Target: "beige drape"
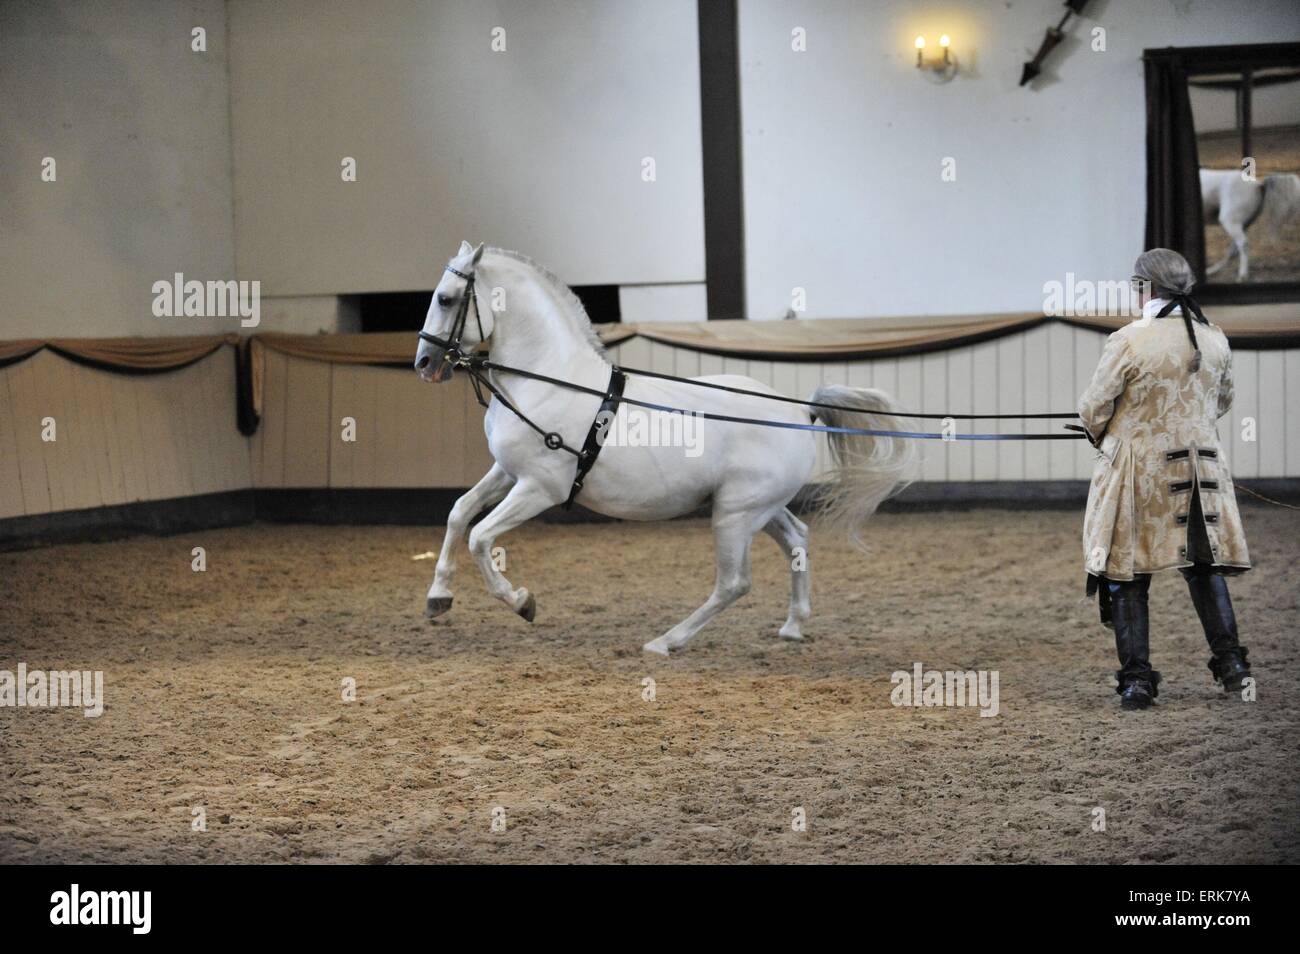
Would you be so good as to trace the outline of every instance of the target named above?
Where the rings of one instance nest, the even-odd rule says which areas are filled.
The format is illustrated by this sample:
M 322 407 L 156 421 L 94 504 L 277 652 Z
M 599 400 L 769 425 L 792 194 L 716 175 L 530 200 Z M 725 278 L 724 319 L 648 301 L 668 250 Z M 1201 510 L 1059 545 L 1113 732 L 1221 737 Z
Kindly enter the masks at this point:
M 240 339 L 234 334 L 227 335 L 79 339 L 65 338 L 0 341 L 0 366 L 24 359 L 45 347 L 65 356 L 114 369 L 148 372 L 172 370 L 196 362 L 226 344 L 236 345 Z
M 725 356 L 795 361 L 869 359 L 952 348 L 1026 330 L 1053 321 L 1109 332 L 1127 324 L 1131 318 L 1084 317 L 1052 318 L 1034 313 L 858 319 L 815 319 L 770 321 L 724 320 L 699 322 L 596 325 L 597 334 L 609 346 L 636 336 L 671 346 Z M 305 359 L 345 364 L 404 365 L 412 361 L 417 347 L 413 332 L 299 335 L 262 333 L 242 338 L 233 334 L 191 337 L 76 339 L 29 339 L 0 342 L 0 366 L 23 359 L 46 347 L 72 358 L 109 368 L 140 372 L 166 371 L 193 363 L 227 344 L 239 345 L 249 379 L 253 409 L 261 414 L 265 349 Z M 1300 346 L 1300 304 L 1211 306 L 1207 316 L 1224 330 L 1233 347 L 1275 348 Z

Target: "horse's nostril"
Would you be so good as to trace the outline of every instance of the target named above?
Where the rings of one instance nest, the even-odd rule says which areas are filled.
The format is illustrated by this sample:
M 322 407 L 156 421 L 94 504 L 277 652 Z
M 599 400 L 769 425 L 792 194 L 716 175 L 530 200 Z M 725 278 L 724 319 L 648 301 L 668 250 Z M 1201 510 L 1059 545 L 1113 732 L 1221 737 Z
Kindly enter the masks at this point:
M 416 366 L 417 370 L 422 370 L 427 367 L 430 361 L 430 355 L 423 355 L 417 359 Z

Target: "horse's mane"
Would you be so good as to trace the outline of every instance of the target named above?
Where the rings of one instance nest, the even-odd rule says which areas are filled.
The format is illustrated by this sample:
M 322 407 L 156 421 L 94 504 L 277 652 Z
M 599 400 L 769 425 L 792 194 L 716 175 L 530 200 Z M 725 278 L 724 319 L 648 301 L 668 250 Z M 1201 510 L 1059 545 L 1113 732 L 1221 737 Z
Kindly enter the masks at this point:
M 486 251 L 506 257 L 526 266 L 535 272 L 556 291 L 569 307 L 568 312 L 574 326 L 596 350 L 599 355 L 605 355 L 605 350 L 581 301 L 569 286 L 551 271 L 523 253 L 496 247 L 488 246 Z

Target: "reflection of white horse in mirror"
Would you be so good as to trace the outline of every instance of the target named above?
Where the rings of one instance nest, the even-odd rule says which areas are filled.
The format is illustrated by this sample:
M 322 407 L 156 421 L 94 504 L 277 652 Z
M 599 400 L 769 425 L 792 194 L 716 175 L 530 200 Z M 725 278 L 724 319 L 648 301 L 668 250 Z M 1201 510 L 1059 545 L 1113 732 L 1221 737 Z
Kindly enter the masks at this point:
M 1215 217 L 1233 242 L 1224 257 L 1206 270 L 1209 276 L 1223 269 L 1235 255 L 1238 259 L 1237 281 L 1246 281 L 1249 273 L 1248 250 L 1246 231 L 1263 213 L 1276 232 L 1300 211 L 1300 175 L 1288 173 L 1270 175 L 1261 180 L 1243 178 L 1241 170 L 1216 170 L 1201 168 L 1200 183 L 1205 221 Z
M 815 462 L 815 435 L 808 431 L 700 419 L 703 452 L 670 446 L 626 446 L 607 441 L 576 500 L 593 511 L 620 519 L 659 520 L 681 516 L 711 502 L 717 579 L 706 603 L 643 648 L 661 655 L 682 645 L 751 587 L 749 549 L 752 537 L 762 530 L 775 540 L 792 566 L 792 593 L 782 638 L 802 639 L 801 624 L 809 615 L 808 528 L 786 506 L 810 478 Z M 556 278 L 520 254 L 463 243 L 438 285 L 426 317 L 424 334 L 453 339 L 458 310 L 472 276 L 482 301 L 504 302 L 500 310 L 483 309 L 477 320 L 464 320 L 463 351 L 487 339 L 494 364 L 527 370 L 604 392 L 612 369 L 577 297 Z M 469 548 L 492 594 L 531 622 L 536 603 L 527 589 L 514 587 L 493 563 L 492 552 L 496 538 L 568 498 L 577 464 L 572 454 L 547 449 L 541 436 L 493 398 L 483 422 L 495 465 L 451 510 L 425 612 L 434 618 L 451 608 L 456 551 L 473 518 L 486 507 L 494 508 L 469 531 Z M 833 433 L 830 445 L 839 470 L 821 494 L 829 517 L 856 537 L 864 521 L 905 475 L 915 455 L 908 440 Z M 599 397 L 516 375 L 492 372 L 490 380 L 515 407 L 573 447 L 581 447 L 602 402 Z M 806 425 L 813 419 L 803 407 L 676 382 L 629 375 L 624 397 L 674 408 Z M 868 412 L 896 410 L 887 395 L 875 390 L 834 386 L 819 388 L 811 399 L 855 408 L 854 412 L 818 409 L 817 418 L 833 426 L 900 429 L 895 418 Z M 421 339 L 415 366 L 425 380 L 446 380 L 445 348 Z M 769 394 L 777 393 L 758 381 L 743 376 L 717 375 L 697 379 Z M 617 416 L 663 414 L 623 403 L 608 430 L 627 433 L 628 424 Z

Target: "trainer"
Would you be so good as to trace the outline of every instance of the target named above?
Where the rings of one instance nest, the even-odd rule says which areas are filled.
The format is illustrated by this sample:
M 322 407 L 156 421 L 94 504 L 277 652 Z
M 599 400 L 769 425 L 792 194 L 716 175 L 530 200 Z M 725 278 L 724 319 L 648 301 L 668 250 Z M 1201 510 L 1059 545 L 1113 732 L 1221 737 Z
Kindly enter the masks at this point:
M 1182 254 L 1158 247 L 1142 254 L 1135 263 L 1133 279 L 1143 307 L 1142 317 L 1109 336 L 1093 379 L 1079 402 L 1079 414 L 1097 453 L 1082 534 L 1089 595 L 1098 592 L 1102 623 L 1114 628 L 1119 665 L 1117 689 L 1124 709 L 1147 709 L 1157 694 L 1161 676 L 1150 665 L 1148 598 L 1151 573 L 1177 567 L 1186 580 L 1212 654 L 1208 665 L 1215 679 L 1229 692 L 1239 692 L 1249 674 L 1246 648 L 1239 644 L 1237 626 L 1225 577 L 1250 569 L 1250 562 L 1227 460 L 1218 440 L 1215 422 L 1232 408 L 1231 351 L 1223 331 L 1207 321 L 1191 296 L 1195 276 Z

